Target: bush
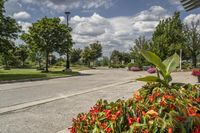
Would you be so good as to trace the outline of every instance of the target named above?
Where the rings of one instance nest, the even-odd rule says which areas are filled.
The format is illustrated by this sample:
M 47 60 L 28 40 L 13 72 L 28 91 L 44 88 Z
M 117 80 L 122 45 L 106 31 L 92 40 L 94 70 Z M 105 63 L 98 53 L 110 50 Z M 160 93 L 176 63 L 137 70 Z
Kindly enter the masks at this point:
M 130 71 L 141 71 L 142 69 L 138 67 L 132 67 L 131 66 Z
M 150 68 L 146 71 L 149 73 L 156 73 L 156 68 L 152 67 L 153 68 Z
M 138 91 L 134 93 L 134 97 L 131 98 L 125 101 L 120 99 L 115 102 L 108 103 L 106 100 L 99 100 L 96 105 L 92 107 L 88 113 L 83 113 L 79 114 L 77 118 L 73 120 L 73 124 L 71 128 L 69 128 L 71 133 L 86 133 L 93 132 L 98 133 L 102 132 L 110 133 L 112 132 L 117 133 L 126 132 L 130 133 L 137 132 L 135 133 L 168 132 L 170 133 L 170 131 L 179 133 L 186 132 L 190 132 L 199 133 L 200 127 L 200 103 L 200 96 L 199 98 L 200 90 L 200 85 L 196 85 L 194 86 L 190 85 L 186 85 L 181 87 L 174 86 L 170 89 L 162 87 L 158 84 L 148 84 L 142 88 Z
M 135 66 L 135 64 L 133 63 L 128 63 L 127 67 L 128 65 L 128 69 L 130 69 L 130 68 Z
M 120 64 L 112 64 L 108 67 L 111 68 L 125 68 L 127 66 Z
M 200 76 L 200 70 L 193 70 L 192 73 L 192 75 L 196 76 Z

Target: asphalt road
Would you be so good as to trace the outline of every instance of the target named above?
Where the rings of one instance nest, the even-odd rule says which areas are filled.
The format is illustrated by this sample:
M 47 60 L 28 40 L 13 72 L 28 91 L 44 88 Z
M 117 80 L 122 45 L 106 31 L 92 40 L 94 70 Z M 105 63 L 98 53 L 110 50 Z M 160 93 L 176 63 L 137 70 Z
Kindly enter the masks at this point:
M 123 69 L 112 69 L 110 70 L 106 69 L 101 70 L 92 70 L 82 71 L 82 75 L 80 76 L 64 78 L 41 81 L 18 83 L 8 84 L 4 84 L 0 85 L 0 110 L 7 109 L 11 109 L 18 107 L 15 111 L 0 114 L 0 133 L 54 133 L 64 129 L 70 126 L 72 118 L 76 116 L 80 112 L 86 112 L 91 106 L 95 104 L 96 100 L 101 98 L 111 100 L 116 100 L 119 98 L 124 98 L 131 97 L 133 92 L 134 91 L 139 88 L 144 84 L 140 82 L 134 82 L 135 78 L 143 76 L 147 74 L 146 72 L 129 72 Z M 189 72 L 184 73 L 174 73 L 172 77 L 175 77 L 175 82 L 196 83 L 196 78 L 192 76 Z M 23 108 L 25 104 L 29 108 Z

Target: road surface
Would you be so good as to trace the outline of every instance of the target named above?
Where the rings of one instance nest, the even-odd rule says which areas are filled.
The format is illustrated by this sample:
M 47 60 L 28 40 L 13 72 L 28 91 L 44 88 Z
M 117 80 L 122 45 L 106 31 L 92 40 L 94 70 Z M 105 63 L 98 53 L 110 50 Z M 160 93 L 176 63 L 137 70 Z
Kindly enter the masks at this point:
M 61 130 L 65 129 L 70 126 L 72 118 L 76 116 L 80 112 L 87 112 L 91 106 L 95 104 L 96 100 L 101 98 L 109 100 L 116 100 L 120 98 L 126 98 L 131 97 L 134 91 L 141 87 L 144 84 L 140 82 L 135 82 L 134 79 L 141 77 L 148 74 L 145 72 L 129 72 L 124 69 L 101 69 L 97 70 L 93 70 L 81 71 L 82 75 L 73 77 L 54 79 L 44 81 L 26 82 L 22 83 L 2 84 L 0 86 L 0 133 L 55 133 Z M 174 73 L 173 76 L 175 79 L 174 81 L 178 82 L 195 83 L 197 79 L 191 75 L 189 71 L 184 73 Z

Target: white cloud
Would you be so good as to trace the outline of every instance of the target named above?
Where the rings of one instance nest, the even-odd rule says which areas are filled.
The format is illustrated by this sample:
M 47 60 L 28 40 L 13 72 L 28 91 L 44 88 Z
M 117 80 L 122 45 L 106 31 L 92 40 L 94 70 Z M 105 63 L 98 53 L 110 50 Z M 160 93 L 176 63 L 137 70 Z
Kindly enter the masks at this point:
M 29 27 L 32 25 L 31 23 L 22 21 L 18 21 L 18 24 L 22 26 L 22 30 L 25 32 L 27 32 Z
M 66 20 L 64 16 L 60 16 L 59 18 L 62 24 L 63 23 L 66 21 Z
M 170 17 L 169 13 L 163 8 L 159 6 L 153 6 L 148 10 L 146 10 L 141 12 L 134 16 L 122 17 L 105 18 L 96 13 L 89 17 L 85 17 L 75 16 L 71 18 L 70 23 L 73 29 L 73 33 L 72 33 L 74 41 L 76 42 L 76 47 L 80 47 L 82 48 L 89 44 L 98 40 L 98 41 L 102 42 L 104 54 L 109 55 L 112 50 L 116 49 L 122 51 L 128 51 L 133 45 L 134 41 L 137 37 L 141 35 L 145 35 L 149 36 L 154 30 L 159 21 L 168 17 Z
M 186 16 L 183 21 L 185 24 L 189 24 L 190 26 L 191 22 L 195 22 L 200 21 L 200 14 L 191 14 L 187 16 Z
M 30 14 L 24 11 L 20 11 L 22 12 L 15 13 L 14 12 L 13 17 L 18 20 L 23 20 L 28 19 L 32 16 Z
M 62 12 L 66 10 L 76 9 L 80 8 L 78 9 L 95 9 L 100 7 L 109 8 L 111 5 L 112 7 L 112 0 L 41 0 L 43 1 L 39 0 L 23 0 L 22 2 L 26 3 L 33 4 L 41 6 L 41 5 L 49 8 L 54 10 L 58 12 Z

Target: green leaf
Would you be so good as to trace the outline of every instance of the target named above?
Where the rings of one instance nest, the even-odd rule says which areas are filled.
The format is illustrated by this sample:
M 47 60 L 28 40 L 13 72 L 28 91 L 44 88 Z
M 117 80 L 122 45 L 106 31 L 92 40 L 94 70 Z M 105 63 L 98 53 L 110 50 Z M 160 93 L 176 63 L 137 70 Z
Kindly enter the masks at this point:
M 141 50 L 141 53 L 145 59 L 149 62 L 153 64 L 161 71 L 163 76 L 165 77 L 166 73 L 166 67 L 165 66 L 162 62 L 160 58 L 155 54 L 149 51 L 143 50 Z
M 176 69 L 179 65 L 180 58 L 179 57 L 176 53 L 175 54 L 171 56 L 165 60 L 164 59 L 163 63 L 166 67 L 166 70 L 168 74 L 174 71 L 175 69 L 176 71 Z
M 161 81 L 158 77 L 152 76 L 146 76 L 146 77 L 135 79 L 138 81 L 151 82 L 160 82 Z

